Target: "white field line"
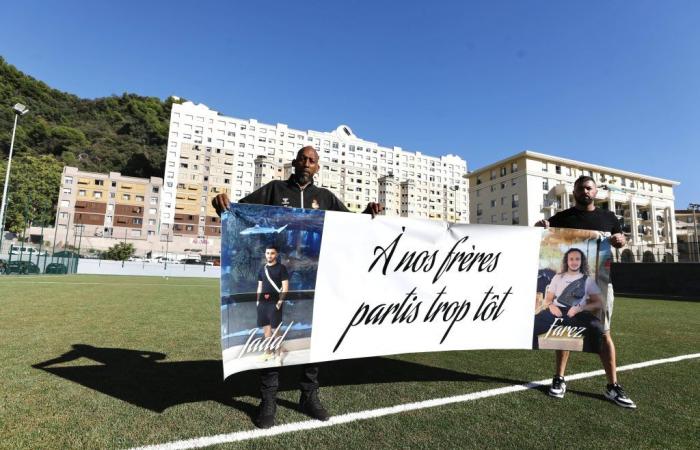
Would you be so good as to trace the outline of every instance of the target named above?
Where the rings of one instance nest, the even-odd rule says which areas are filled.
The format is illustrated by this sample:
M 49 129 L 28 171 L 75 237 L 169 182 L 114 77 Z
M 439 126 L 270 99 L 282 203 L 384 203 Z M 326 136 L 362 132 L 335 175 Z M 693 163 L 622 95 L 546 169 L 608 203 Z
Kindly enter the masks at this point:
M 243 441 L 265 437 L 269 437 L 294 432 L 322 428 L 411 411 L 446 405 L 471 401 L 535 388 L 551 383 L 550 378 L 544 380 L 534 381 L 521 385 L 513 385 L 455 396 L 434 399 L 351 413 L 334 416 L 325 422 L 310 420 L 279 425 L 268 429 L 257 429 L 170 442 L 166 443 L 139 447 L 131 450 L 174 450 L 198 448 L 215 445 Z M 643 368 L 658 365 L 682 361 L 700 357 L 700 353 L 696 353 L 667 358 L 648 361 L 628 365 L 616 368 L 618 372 Z M 604 375 L 603 369 L 566 376 L 568 380 L 575 380 Z

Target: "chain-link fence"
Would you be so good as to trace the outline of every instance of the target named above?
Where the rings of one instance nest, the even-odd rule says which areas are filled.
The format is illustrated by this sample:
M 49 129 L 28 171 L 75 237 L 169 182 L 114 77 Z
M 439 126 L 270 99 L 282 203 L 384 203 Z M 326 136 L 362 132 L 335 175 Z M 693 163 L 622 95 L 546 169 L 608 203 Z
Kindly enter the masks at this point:
M 66 245 L 56 246 L 54 241 L 49 241 L 45 235 L 41 234 L 30 239 L 25 236 L 17 237 L 5 232 L 5 236 L 0 236 L 0 274 L 10 275 L 15 274 L 67 274 L 76 273 L 78 265 L 78 253 Z

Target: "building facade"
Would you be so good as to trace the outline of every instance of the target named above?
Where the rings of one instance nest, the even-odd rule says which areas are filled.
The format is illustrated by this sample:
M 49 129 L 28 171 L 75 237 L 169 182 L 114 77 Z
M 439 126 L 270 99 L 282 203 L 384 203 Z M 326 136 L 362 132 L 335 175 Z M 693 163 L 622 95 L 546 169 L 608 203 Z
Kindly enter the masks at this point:
M 676 225 L 673 188 L 680 183 L 674 181 L 583 162 L 529 151 L 525 151 L 469 173 L 470 223 L 521 225 L 532 225 L 539 220 L 549 218 L 557 212 L 574 205 L 573 192 L 573 182 L 581 175 L 589 175 L 597 182 L 598 194 L 595 202 L 597 206 L 614 211 L 621 222 L 629 240 L 628 245 L 619 252 L 618 259 L 622 261 L 678 261 Z
M 353 211 L 361 211 L 369 201 L 378 201 L 388 206 L 384 214 L 468 223 L 468 203 L 467 166 L 465 160 L 453 155 L 434 157 L 404 150 L 399 147 L 384 147 L 356 136 L 348 126 L 342 125 L 330 132 L 291 129 L 285 124 L 268 125 L 255 120 L 226 117 L 203 105 L 187 102 L 173 105 L 171 116 L 163 190 L 160 202 L 161 234 L 215 237 L 220 235 L 220 225 L 210 200 L 219 193 L 227 193 L 234 202 L 273 179 L 285 179 L 292 171 L 290 163 L 300 148 L 310 144 L 318 150 L 322 169 L 316 176 L 315 183 L 332 191 Z
M 679 261 L 686 262 L 700 262 L 700 239 L 698 238 L 700 229 L 700 214 L 697 208 L 692 209 L 678 210 L 675 211 L 676 225 L 679 254 Z
M 155 177 L 148 179 L 124 176 L 116 172 L 105 174 L 79 171 L 76 167 L 65 166 L 63 170 L 57 209 L 56 223 L 59 234 L 62 229 L 78 226 L 81 230 L 84 237 L 125 238 L 131 240 L 145 240 L 151 237 L 157 238 L 160 218 L 159 209 L 163 179 Z

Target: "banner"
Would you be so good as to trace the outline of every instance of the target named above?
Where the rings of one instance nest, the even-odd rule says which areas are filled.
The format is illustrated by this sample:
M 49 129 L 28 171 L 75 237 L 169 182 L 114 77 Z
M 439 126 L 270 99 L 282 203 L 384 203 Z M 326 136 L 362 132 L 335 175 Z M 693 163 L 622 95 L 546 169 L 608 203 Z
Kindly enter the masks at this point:
M 257 368 L 404 353 L 482 349 L 557 349 L 599 351 L 602 331 L 609 322 L 607 291 L 611 253 L 608 239 L 593 231 L 492 225 L 455 224 L 424 220 L 315 210 L 255 205 L 232 204 L 230 211 L 223 215 L 221 281 L 222 345 L 225 377 L 237 372 Z

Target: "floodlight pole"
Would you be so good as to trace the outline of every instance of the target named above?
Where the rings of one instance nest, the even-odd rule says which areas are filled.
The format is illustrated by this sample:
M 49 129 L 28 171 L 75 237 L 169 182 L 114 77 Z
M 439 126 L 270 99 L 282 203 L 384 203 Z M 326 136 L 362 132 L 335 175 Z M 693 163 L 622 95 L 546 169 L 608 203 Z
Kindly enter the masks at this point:
M 0 207 L 0 239 L 4 236 L 5 228 L 5 213 L 7 202 L 7 195 L 13 150 L 18 120 L 18 116 L 28 113 L 28 108 L 20 103 L 16 103 L 13 108 L 15 115 L 10 148 L 3 190 L 2 201 Z

